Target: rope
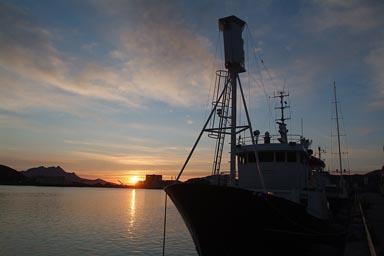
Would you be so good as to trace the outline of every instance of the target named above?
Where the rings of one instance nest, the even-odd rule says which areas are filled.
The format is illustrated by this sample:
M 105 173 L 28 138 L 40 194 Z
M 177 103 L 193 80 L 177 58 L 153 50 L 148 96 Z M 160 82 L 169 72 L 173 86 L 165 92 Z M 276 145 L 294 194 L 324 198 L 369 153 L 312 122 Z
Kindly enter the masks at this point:
M 164 211 L 164 216 L 163 233 L 163 242 L 162 255 L 164 256 L 165 254 L 165 248 L 166 232 L 166 223 L 167 207 L 167 195 L 165 192 L 165 196 Z

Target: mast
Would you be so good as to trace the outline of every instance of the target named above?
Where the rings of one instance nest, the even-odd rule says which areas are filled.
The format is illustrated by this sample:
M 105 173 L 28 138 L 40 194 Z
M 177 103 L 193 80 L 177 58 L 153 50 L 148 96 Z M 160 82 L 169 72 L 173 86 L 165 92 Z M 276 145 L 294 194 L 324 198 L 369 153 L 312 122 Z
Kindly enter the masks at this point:
M 237 126 L 236 122 L 237 114 L 236 116 L 237 108 L 237 81 L 239 73 L 245 72 L 244 61 L 244 54 L 242 34 L 245 24 L 245 22 L 238 18 L 234 16 L 230 16 L 220 19 L 219 20 L 219 29 L 223 32 L 224 44 L 225 62 L 225 66 L 228 70 L 229 74 L 232 93 L 231 104 L 231 116 L 230 120 L 231 124 L 230 134 L 231 138 L 230 141 L 231 145 L 230 154 L 230 185 L 235 185 L 236 169 L 236 156 L 235 152 L 236 148 L 236 140 Z
M 338 112 L 337 103 L 336 90 L 335 81 L 334 83 L 334 98 L 335 102 L 336 118 L 337 130 L 338 148 L 338 150 L 340 174 L 342 180 L 343 172 L 342 166 L 341 151 L 340 135 L 339 126 L 339 121 Z
M 229 16 L 219 20 L 219 29 L 223 32 L 225 61 L 225 67 L 228 71 L 220 70 L 217 71 L 218 80 L 216 98 L 213 102 L 213 106 L 208 118 L 203 127 L 176 179 L 178 181 L 192 156 L 204 132 L 209 132 L 208 137 L 213 138 L 218 140 L 216 146 L 212 175 L 220 175 L 219 172 L 225 135 L 227 134 L 231 136 L 230 141 L 230 186 L 236 186 L 236 137 L 238 133 L 249 130 L 252 143 L 255 144 L 255 140 L 241 83 L 239 73 L 245 72 L 244 59 L 244 54 L 242 34 L 244 27 L 246 23 L 235 16 Z M 240 94 L 247 119 L 247 125 L 237 125 L 237 91 L 239 87 Z M 265 191 L 265 187 L 261 172 L 258 167 L 258 171 L 262 181 L 262 185 Z M 222 91 L 219 94 L 220 81 L 224 82 Z M 254 150 L 257 159 L 258 159 L 255 148 Z M 229 125 L 227 127 L 227 120 Z
M 239 75 L 235 72 L 230 72 L 232 92 L 232 97 L 231 108 L 232 106 L 231 115 L 231 148 L 230 153 L 231 151 L 230 158 L 230 185 L 235 185 L 236 167 L 236 156 L 235 152 L 236 146 L 236 122 L 237 114 L 236 116 L 237 106 L 237 75 Z

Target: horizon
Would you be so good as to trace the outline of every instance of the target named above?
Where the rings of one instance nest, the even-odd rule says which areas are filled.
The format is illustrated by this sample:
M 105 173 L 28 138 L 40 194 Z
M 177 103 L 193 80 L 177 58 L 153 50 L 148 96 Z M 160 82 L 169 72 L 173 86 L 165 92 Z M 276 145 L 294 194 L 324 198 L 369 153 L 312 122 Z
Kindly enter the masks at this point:
M 120 182 L 119 180 L 117 181 L 118 182 L 105 180 L 97 177 L 90 180 L 95 180 L 100 179 L 106 182 L 112 183 L 117 185 L 132 186 L 137 185 L 138 182 L 142 182 L 146 180 L 146 175 L 159 175 L 163 176 L 162 179 L 164 181 L 171 181 L 175 179 L 175 176 L 170 176 L 169 178 L 165 178 L 161 173 L 149 173 L 145 175 L 144 176 L 142 180 L 141 177 L 135 176 L 131 176 L 129 180 L 125 182 Z M 23 170 L 17 170 L 13 168 L 10 166 L 2 165 L 0 162 L 0 165 L 16 170 L 18 172 L 23 172 L 28 171 L 32 169 L 37 169 L 41 168 L 48 169 L 55 168 L 53 169 L 60 168 L 65 171 L 63 172 L 69 173 L 67 174 L 72 173 L 76 175 L 80 178 L 83 179 L 88 179 L 84 177 L 83 177 L 75 172 L 70 172 L 68 171 L 64 168 L 60 166 L 39 166 L 31 167 L 27 169 Z M 372 172 L 379 171 L 383 170 L 384 166 L 382 168 L 373 170 L 366 172 L 361 173 L 357 172 L 352 173 L 350 174 L 351 176 L 356 175 L 364 175 L 368 174 Z M 331 175 L 336 176 L 340 176 L 340 174 L 338 173 L 328 173 Z M 343 176 L 349 176 L 349 174 L 343 174 Z
M 218 27 L 218 19 L 234 15 L 247 22 L 244 34 L 247 73 L 240 75 L 246 91 L 251 93 L 248 104 L 253 128 L 276 133 L 274 102 L 270 97 L 280 89 L 290 93 L 290 118 L 287 129 L 296 134 L 302 134 L 311 141 L 314 154 L 319 146 L 325 150 L 326 169 L 333 174 L 337 168 L 333 84 L 336 83 L 338 104 L 341 123 L 343 166 L 352 174 L 365 173 L 382 168 L 384 161 L 384 144 L 382 132 L 384 111 L 384 79 L 382 71 L 384 66 L 384 3 L 376 1 L 257 1 L 228 1 L 224 4 L 220 1 L 170 1 L 166 4 L 149 1 L 53 1 L 41 3 L 23 0 L 0 0 L 1 23 L 0 60 L 0 163 L 20 171 L 39 166 L 61 166 L 66 172 L 74 172 L 83 178 L 129 183 L 133 179 L 145 180 L 145 174 L 160 174 L 166 179 L 177 176 L 203 125 L 210 106 L 209 97 L 215 70 L 222 67 L 222 43 Z M 210 173 L 213 153 L 209 148 L 213 142 L 205 139 L 180 180 Z

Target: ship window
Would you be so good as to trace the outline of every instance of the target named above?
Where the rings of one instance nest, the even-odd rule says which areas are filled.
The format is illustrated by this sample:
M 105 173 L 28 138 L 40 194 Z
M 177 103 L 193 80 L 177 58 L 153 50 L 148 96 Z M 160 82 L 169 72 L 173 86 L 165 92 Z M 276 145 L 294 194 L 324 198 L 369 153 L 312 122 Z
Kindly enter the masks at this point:
M 297 161 L 296 152 L 292 151 L 294 152 L 291 151 L 290 153 L 288 150 L 287 155 L 287 162 L 295 162 Z
M 259 161 L 262 162 L 273 162 L 273 152 L 265 151 L 261 152 L 260 151 L 258 155 L 259 157 Z
M 275 152 L 276 163 L 277 162 L 285 162 L 285 152 L 281 151 L 282 152 Z

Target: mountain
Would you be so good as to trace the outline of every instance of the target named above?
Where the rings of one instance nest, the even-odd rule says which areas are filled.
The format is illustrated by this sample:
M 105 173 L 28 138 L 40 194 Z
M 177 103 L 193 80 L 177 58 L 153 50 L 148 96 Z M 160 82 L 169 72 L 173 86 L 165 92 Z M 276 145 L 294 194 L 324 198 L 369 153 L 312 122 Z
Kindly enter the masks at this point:
M 71 173 L 67 172 L 59 166 L 55 167 L 46 167 L 42 166 L 29 169 L 25 171 L 18 171 L 8 166 L 2 165 L 0 163 L 0 185 L 33 185 L 40 186 L 38 185 L 49 186 L 64 186 L 99 187 L 122 187 L 121 185 L 114 183 L 108 182 L 104 180 L 100 179 L 90 180 L 92 179 L 85 179 L 78 176 L 73 172 Z
M 28 179 L 26 176 L 10 167 L 4 165 L 0 165 L 0 185 L 11 185 L 26 184 L 28 180 Z
M 52 184 L 54 183 L 60 185 L 70 185 L 76 183 L 81 183 L 82 178 L 78 177 L 75 173 L 68 173 L 63 170 L 60 166 L 54 167 L 49 167 L 39 166 L 41 167 L 37 167 L 29 169 L 25 171 L 21 171 L 21 173 L 35 181 L 35 182 L 40 183 Z
M 39 167 L 32 168 L 25 171 L 21 171 L 22 174 L 31 179 L 36 183 L 40 184 L 49 185 L 77 185 L 82 186 L 80 185 L 91 186 L 100 186 L 113 185 L 113 183 L 110 183 L 101 179 L 91 180 L 82 178 L 78 176 L 73 172 L 71 173 L 67 172 L 59 166 L 55 167 L 47 167 L 41 166 Z

